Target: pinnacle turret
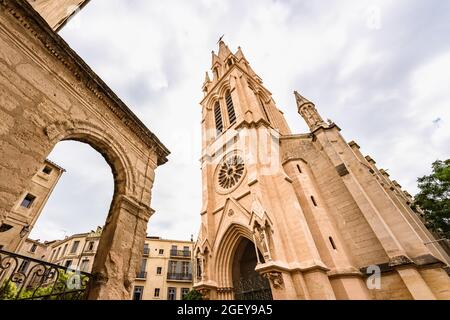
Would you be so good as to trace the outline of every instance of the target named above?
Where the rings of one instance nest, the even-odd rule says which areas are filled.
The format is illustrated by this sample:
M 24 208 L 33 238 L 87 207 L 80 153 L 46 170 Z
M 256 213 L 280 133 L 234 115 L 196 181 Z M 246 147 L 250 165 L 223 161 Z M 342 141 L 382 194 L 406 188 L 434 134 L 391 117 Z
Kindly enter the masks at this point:
M 301 95 L 296 91 L 294 91 L 294 96 L 295 94 L 299 114 L 302 116 L 309 127 L 311 131 L 313 131 L 320 127 L 329 127 L 322 118 L 316 109 L 315 104 L 310 101 Z

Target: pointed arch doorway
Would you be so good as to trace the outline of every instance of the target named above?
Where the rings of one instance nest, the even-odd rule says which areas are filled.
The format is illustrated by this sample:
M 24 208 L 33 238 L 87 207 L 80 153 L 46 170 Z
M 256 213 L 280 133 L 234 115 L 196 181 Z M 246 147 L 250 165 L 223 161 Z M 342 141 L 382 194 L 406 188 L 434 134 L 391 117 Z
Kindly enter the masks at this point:
M 242 237 L 235 251 L 232 266 L 232 275 L 235 300 L 273 300 L 270 284 L 268 280 L 255 271 L 258 261 L 256 254 L 255 245 L 251 241 L 244 237 Z M 260 261 L 264 261 L 264 260 L 260 252 L 258 251 Z

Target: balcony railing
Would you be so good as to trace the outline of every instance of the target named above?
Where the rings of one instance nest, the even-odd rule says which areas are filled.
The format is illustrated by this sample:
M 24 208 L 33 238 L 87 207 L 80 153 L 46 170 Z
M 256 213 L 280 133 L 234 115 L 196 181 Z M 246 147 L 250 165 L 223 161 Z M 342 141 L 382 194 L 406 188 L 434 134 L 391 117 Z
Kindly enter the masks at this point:
M 0 300 L 83 300 L 87 299 L 88 287 L 92 277 L 89 273 L 77 271 L 44 261 L 0 250 Z
M 179 257 L 190 258 L 191 256 L 191 251 L 183 250 L 170 250 L 170 256 L 173 257 Z
M 138 279 L 146 279 L 147 277 L 147 272 L 143 271 L 139 271 L 141 272 L 137 272 L 136 277 Z
M 168 273 L 167 275 L 167 279 L 169 280 L 186 281 L 192 281 L 192 274 L 190 273 Z

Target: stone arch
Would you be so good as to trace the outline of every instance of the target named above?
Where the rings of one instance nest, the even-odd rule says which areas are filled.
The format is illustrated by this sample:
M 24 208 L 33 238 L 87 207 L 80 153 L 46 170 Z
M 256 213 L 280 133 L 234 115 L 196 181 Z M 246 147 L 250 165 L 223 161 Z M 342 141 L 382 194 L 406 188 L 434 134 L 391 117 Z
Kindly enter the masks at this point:
M 245 238 L 253 243 L 253 236 L 252 232 L 248 227 L 238 223 L 234 223 L 228 227 L 227 231 L 224 233 L 219 242 L 218 248 L 216 251 L 215 268 L 215 272 L 218 276 L 217 282 L 219 287 L 232 287 L 232 263 L 234 255 L 241 238 Z

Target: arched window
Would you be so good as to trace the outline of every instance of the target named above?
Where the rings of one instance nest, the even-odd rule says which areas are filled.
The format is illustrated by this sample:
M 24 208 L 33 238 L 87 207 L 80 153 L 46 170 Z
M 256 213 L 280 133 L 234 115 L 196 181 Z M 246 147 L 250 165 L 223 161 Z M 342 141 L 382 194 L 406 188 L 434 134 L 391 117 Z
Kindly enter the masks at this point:
M 236 116 L 234 107 L 230 91 L 227 91 L 225 95 L 226 105 L 227 105 L 227 109 L 230 125 L 233 125 L 236 121 Z
M 218 135 L 222 133 L 223 129 L 223 124 L 221 112 L 220 105 L 218 101 L 217 101 L 214 108 L 214 113 L 216 129 L 216 134 Z

